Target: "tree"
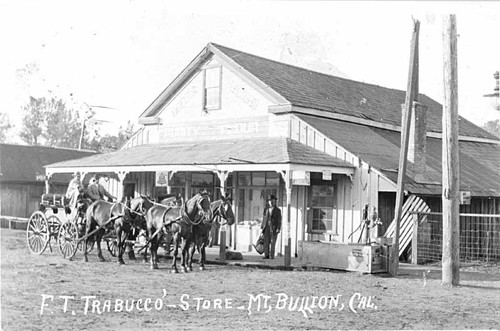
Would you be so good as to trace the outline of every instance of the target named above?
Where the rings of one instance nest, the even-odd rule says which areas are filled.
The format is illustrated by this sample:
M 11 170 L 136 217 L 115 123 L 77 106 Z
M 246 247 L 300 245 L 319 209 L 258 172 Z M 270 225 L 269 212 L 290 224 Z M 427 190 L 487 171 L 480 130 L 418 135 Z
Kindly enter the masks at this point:
M 489 121 L 484 124 L 482 128 L 489 132 L 490 133 L 500 138 L 500 120 L 496 119 L 498 120 L 493 121 Z
M 46 101 L 46 129 L 43 135 L 46 140 L 46 144 L 50 146 L 67 147 L 77 147 L 80 135 L 81 127 L 81 121 L 78 113 L 67 108 L 64 102 L 60 99 L 52 99 Z
M 117 136 L 114 136 L 107 134 L 103 137 L 99 136 L 97 132 L 94 138 L 89 144 L 88 148 L 96 151 L 105 153 L 108 152 L 115 151 L 122 147 L 132 136 L 134 133 L 133 125 L 129 120 L 126 127 L 120 126 L 119 131 Z
M 22 126 L 20 137 L 29 144 L 34 145 L 42 145 L 56 147 L 64 147 L 77 148 L 78 146 L 81 129 L 81 120 L 78 112 L 66 106 L 66 104 L 62 99 L 53 97 L 49 99 L 44 97 L 40 98 L 30 97 L 30 102 L 22 108 L 23 113 Z
M 26 142 L 31 145 L 39 145 L 41 136 L 44 130 L 44 121 L 45 105 L 44 107 L 45 98 L 38 99 L 30 96 L 30 100 L 29 104 L 25 105 L 22 110 L 23 114 L 22 124 L 22 128 L 20 133 L 20 137 Z
M 82 131 L 84 127 L 82 148 L 94 150 L 98 152 L 108 152 L 118 150 L 134 133 L 133 124 L 129 122 L 126 127 L 120 127 L 117 135 L 109 135 L 101 136 L 99 132 L 99 121 L 94 119 L 95 113 L 89 106 L 85 114 L 85 119 L 81 118 L 79 112 L 69 107 L 62 99 L 53 97 L 49 99 L 43 97 L 39 98 L 30 97 L 30 102 L 23 107 L 23 119 L 20 137 L 29 144 L 36 145 L 42 145 L 56 147 L 61 147 L 78 148 Z
M 4 113 L 0 113 L 0 142 L 6 142 L 7 134 L 7 133 L 10 129 L 14 127 L 10 122 L 10 118 L 9 118 L 8 114 Z

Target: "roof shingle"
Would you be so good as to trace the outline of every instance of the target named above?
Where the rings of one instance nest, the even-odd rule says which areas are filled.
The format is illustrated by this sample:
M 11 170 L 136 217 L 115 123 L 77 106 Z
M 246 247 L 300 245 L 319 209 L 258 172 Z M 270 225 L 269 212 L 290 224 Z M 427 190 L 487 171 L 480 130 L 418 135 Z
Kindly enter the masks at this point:
M 72 149 L 41 146 L 31 146 L 8 144 L 0 144 L 0 182 L 36 182 L 36 175 L 44 175 L 45 171 L 43 167 L 48 164 L 61 161 L 76 159 L 95 154 L 93 151 L 84 151 Z M 57 176 L 51 181 L 67 183 L 70 178 L 65 177 L 60 179 L 60 181 Z
M 397 173 L 399 158 L 401 137 L 399 132 L 369 127 L 357 124 L 341 122 L 333 120 L 304 115 L 297 116 L 349 151 L 355 151 L 358 156 L 373 167 L 380 170 L 392 181 L 397 182 Z M 465 141 L 459 141 L 459 148 L 460 190 L 471 191 L 474 196 L 500 196 L 500 145 L 491 143 L 481 143 Z M 441 194 L 442 172 L 442 139 L 428 137 L 426 142 L 427 156 L 427 171 L 425 175 L 425 182 L 418 183 L 413 180 L 414 175 L 409 167 L 407 171 L 406 187 L 410 192 L 420 194 Z
M 142 145 L 106 154 L 97 155 L 81 159 L 51 164 L 50 168 L 70 167 L 121 166 L 185 165 L 196 165 L 244 164 L 248 163 L 257 164 L 283 164 L 288 163 L 347 167 L 352 168 L 352 166 L 339 159 L 287 138 L 279 137 L 264 137 L 262 138 L 202 141 L 196 142 L 180 142 L 168 144 L 148 145 Z
M 333 76 L 264 58 L 216 44 L 210 43 L 215 47 L 261 81 L 288 100 L 292 105 L 321 110 L 371 120 L 382 123 L 401 126 L 401 106 L 405 101 L 406 91 L 393 89 Z M 420 93 L 418 100 L 428 108 L 428 131 L 442 132 L 442 105 L 425 95 Z M 494 139 L 498 138 L 460 116 L 459 121 L 459 135 Z

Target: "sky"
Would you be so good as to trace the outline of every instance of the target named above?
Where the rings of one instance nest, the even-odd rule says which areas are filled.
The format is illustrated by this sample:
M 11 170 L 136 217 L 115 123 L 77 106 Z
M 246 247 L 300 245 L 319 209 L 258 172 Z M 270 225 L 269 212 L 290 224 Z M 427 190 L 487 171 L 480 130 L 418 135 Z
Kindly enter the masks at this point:
M 82 112 L 88 104 L 97 112 L 97 118 L 111 122 L 108 127 L 123 125 L 129 120 L 134 121 L 164 89 L 208 43 L 212 42 L 264 57 L 356 80 L 402 90 L 407 86 L 413 18 L 420 21 L 420 91 L 443 104 L 443 15 L 455 14 L 457 19 L 458 57 L 459 114 L 478 125 L 500 118 L 500 112 L 494 111 L 485 95 L 493 92 L 494 84 L 493 73 L 500 69 L 500 2 L 444 1 L 401 2 L 363 1 L 176 1 L 56 1 L 0 0 L 0 35 L 4 44 L 0 72 L 0 85 L 7 93 L 0 98 L 0 112 L 6 112 L 17 129 L 20 125 L 21 107 L 29 102 L 29 97 L 58 97 Z

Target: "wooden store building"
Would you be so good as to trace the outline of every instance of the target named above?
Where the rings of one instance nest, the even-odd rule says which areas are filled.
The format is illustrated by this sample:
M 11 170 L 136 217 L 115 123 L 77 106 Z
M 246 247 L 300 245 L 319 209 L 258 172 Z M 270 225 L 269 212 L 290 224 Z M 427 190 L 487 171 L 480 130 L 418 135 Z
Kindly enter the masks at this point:
M 179 193 L 188 198 L 201 189 L 207 189 L 216 200 L 224 189 L 231 192 L 237 223 L 228 229 L 227 244 L 234 249 L 247 252 L 256 238 L 267 196 L 274 193 L 283 212 L 283 228 L 278 240 L 282 245 L 276 250 L 283 252 L 287 239 L 291 237 L 291 254 L 297 255 L 299 241 L 318 240 L 333 240 L 341 242 L 355 242 L 359 240 L 365 205 L 376 207 L 382 224 L 372 229 L 372 238 L 384 234 L 394 215 L 401 129 L 401 106 L 405 100 L 405 92 L 333 76 L 278 62 L 215 44 L 209 43 L 143 112 L 139 119 L 141 127 L 120 151 L 52 164 L 46 167 L 47 175 L 80 171 L 84 173 L 84 185 L 93 173 L 105 174 L 108 188 L 117 197 L 144 195 L 156 197 L 170 193 Z M 439 208 L 441 188 L 442 105 L 421 93 L 412 122 L 405 193 L 419 196 L 427 200 L 432 208 Z M 459 132 L 461 190 L 470 192 L 472 204 L 485 211 L 500 213 L 500 140 L 467 120 L 460 117 Z

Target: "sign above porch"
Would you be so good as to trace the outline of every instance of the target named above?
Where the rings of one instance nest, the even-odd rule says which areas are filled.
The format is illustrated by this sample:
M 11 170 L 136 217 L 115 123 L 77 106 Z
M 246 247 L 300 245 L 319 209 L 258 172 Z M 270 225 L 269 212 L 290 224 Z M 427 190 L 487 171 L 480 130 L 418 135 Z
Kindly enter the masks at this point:
M 310 184 L 310 172 L 308 171 L 302 171 L 294 170 L 296 171 L 292 171 L 292 185 L 296 185 L 309 186 Z
M 269 121 L 267 116 L 260 116 L 258 117 L 237 118 L 223 119 L 213 119 L 209 120 L 205 119 L 195 122 L 175 122 L 165 123 L 158 128 L 158 137 L 160 142 L 203 140 L 213 140 L 224 139 L 241 138 L 264 137 L 268 136 L 269 126 Z

